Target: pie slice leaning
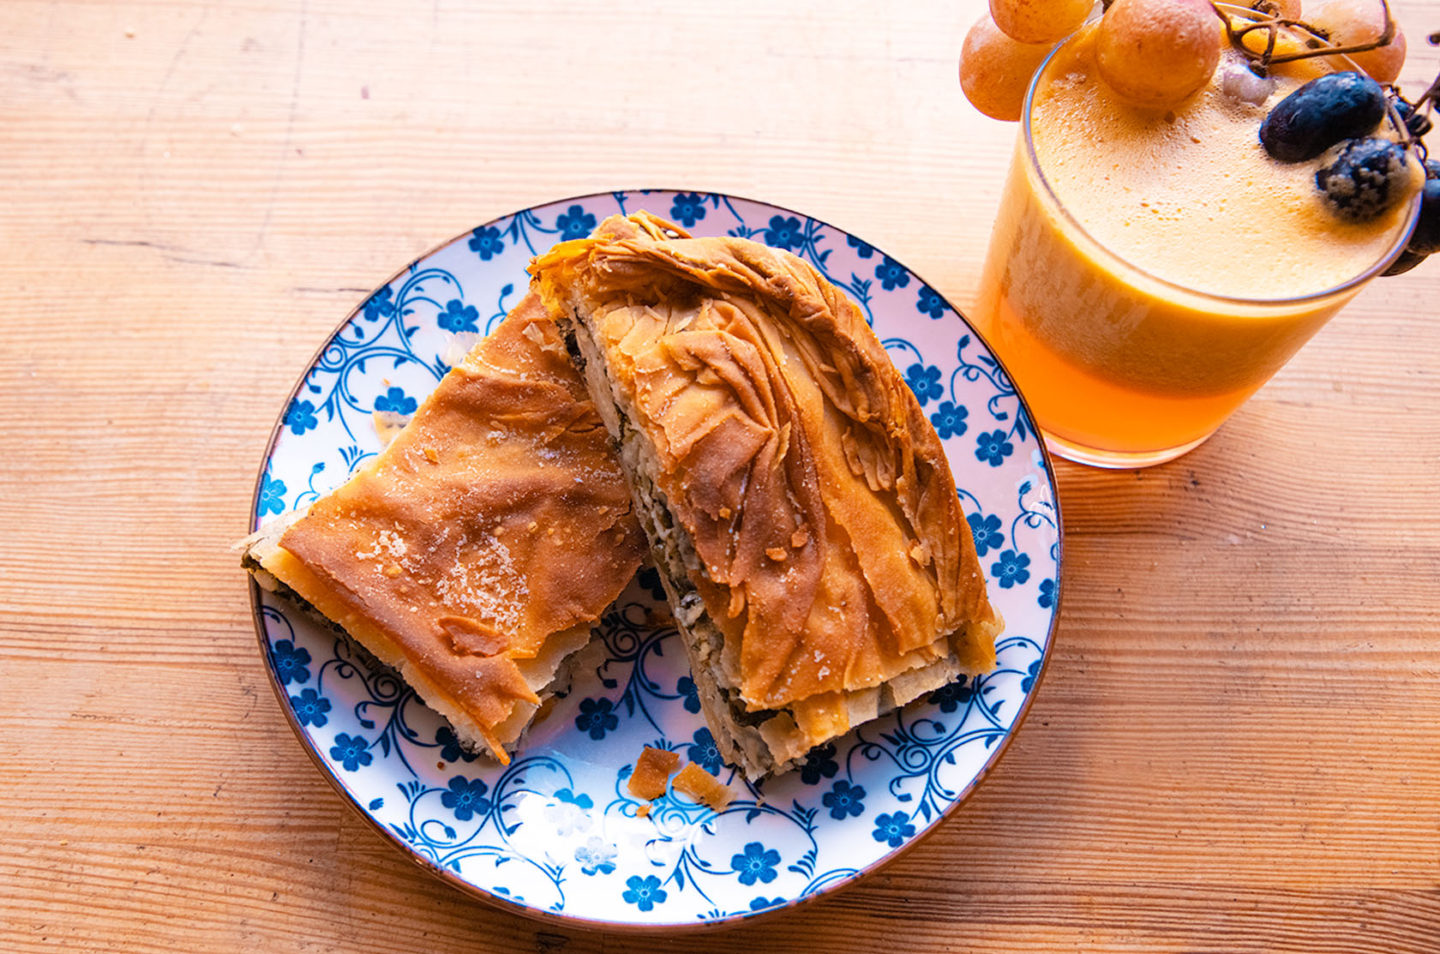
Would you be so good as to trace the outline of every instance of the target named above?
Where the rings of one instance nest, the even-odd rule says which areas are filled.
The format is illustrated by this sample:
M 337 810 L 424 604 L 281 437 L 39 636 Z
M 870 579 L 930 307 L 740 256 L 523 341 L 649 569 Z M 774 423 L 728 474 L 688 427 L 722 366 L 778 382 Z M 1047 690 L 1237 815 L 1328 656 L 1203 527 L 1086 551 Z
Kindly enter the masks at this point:
M 603 424 L 539 300 L 530 295 L 441 382 L 390 444 L 343 485 L 300 513 L 276 519 L 246 541 L 243 562 L 262 586 L 299 600 L 353 637 L 412 686 L 426 703 L 450 720 L 461 743 L 505 762 L 544 699 L 563 684 L 565 659 L 588 643 L 592 624 L 628 583 L 644 554 L 645 540 L 632 514 L 629 493 Z

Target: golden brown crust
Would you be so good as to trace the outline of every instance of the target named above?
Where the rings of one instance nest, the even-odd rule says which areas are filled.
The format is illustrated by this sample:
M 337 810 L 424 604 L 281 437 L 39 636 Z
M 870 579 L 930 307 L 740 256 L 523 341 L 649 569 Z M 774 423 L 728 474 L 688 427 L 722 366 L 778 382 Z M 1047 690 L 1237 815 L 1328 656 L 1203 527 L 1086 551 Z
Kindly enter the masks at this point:
M 445 699 L 426 699 L 438 708 L 461 710 L 502 760 L 505 754 L 493 730 L 510 719 L 518 704 L 540 702 L 526 678 L 527 662 L 543 655 L 550 640 L 598 617 L 638 568 L 645 542 L 630 510 L 629 496 L 602 423 L 569 362 L 559 335 L 534 296 L 529 296 L 445 378 L 393 442 L 343 486 L 319 500 L 281 537 L 280 547 L 306 571 L 280 579 L 349 630 L 376 632 Z
M 656 484 L 704 567 L 690 576 L 733 659 L 741 699 L 751 711 L 788 708 L 805 738 L 823 741 L 848 729 L 845 695 L 953 655 L 972 673 L 993 666 L 993 637 L 999 628 L 939 438 L 857 307 L 804 261 L 753 242 L 727 238 L 692 239 L 655 217 L 643 215 L 608 219 L 592 239 L 562 243 L 532 264 L 535 284 L 553 314 L 577 313 L 594 339 L 618 398 L 659 457 Z

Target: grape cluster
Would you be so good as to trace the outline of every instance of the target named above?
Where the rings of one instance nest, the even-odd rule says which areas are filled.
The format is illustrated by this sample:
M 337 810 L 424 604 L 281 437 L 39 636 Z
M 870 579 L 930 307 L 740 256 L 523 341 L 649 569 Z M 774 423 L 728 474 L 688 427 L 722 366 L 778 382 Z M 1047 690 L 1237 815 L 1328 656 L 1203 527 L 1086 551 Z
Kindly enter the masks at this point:
M 1127 101 L 1141 107 L 1168 108 L 1194 93 L 1209 80 L 1218 63 L 1221 37 L 1220 23 L 1209 0 L 1114 0 L 1101 18 L 1097 40 L 1097 66 L 1102 79 Z M 961 86 L 972 105 L 990 117 L 1014 122 L 1020 118 L 1025 94 L 1034 73 L 1056 43 L 1080 27 L 1093 7 L 1091 0 L 990 0 L 989 11 L 972 26 L 964 41 L 959 69 Z
M 1389 15 L 1385 0 L 1303 0 L 1305 20 L 1301 20 L 1302 0 L 1252 0 L 1254 7 L 1208 0 L 1107 0 L 1095 31 L 1095 65 L 1100 78 L 1121 99 L 1141 109 L 1170 110 L 1206 85 L 1216 70 L 1226 36 L 1258 66 L 1255 74 L 1263 79 L 1272 62 L 1287 73 L 1317 76 L 1358 67 L 1380 83 L 1392 83 L 1405 59 L 1405 39 Z M 959 69 L 961 86 L 972 105 L 990 117 L 1009 121 L 1019 120 L 1031 78 L 1055 44 L 1083 25 L 1093 6 L 1091 0 L 989 0 L 989 11 L 973 24 L 964 40 Z M 1258 85 L 1228 76 L 1225 84 L 1247 98 L 1257 94 Z
M 1276 86 L 1272 72 L 1309 80 L 1271 109 L 1259 129 L 1261 143 L 1272 158 L 1287 163 L 1321 160 L 1314 178 L 1324 204 L 1341 220 L 1366 222 L 1412 196 L 1419 182 L 1412 145 L 1431 128 L 1430 101 L 1440 100 L 1440 81 L 1414 104 L 1404 100 L 1393 85 L 1406 57 L 1406 41 L 1383 0 L 1104 0 L 1104 10 L 1094 28 L 1094 65 L 1100 80 L 1121 100 L 1140 110 L 1164 111 L 1179 105 L 1209 83 L 1219 64 L 1222 46 L 1227 42 L 1244 58 L 1234 58 L 1218 81 L 1224 96 L 1257 106 L 1266 102 Z M 1019 120 L 1032 77 L 1057 43 L 1080 27 L 1091 13 L 1092 0 L 989 0 L 989 12 L 973 24 L 964 40 L 958 75 L 966 97 L 985 115 L 1005 121 Z M 1386 274 L 1399 274 L 1440 249 L 1440 164 L 1426 162 L 1420 221 L 1405 251 Z M 1401 141 L 1376 135 L 1388 113 Z

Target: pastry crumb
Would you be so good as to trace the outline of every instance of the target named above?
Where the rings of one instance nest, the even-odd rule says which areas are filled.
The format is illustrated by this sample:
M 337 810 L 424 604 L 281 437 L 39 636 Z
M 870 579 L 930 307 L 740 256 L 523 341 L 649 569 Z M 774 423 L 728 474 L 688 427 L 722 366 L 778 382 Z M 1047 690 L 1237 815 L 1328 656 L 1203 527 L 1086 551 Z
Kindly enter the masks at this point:
M 720 811 L 727 806 L 735 796 L 732 790 L 713 775 L 694 762 L 687 764 L 675 777 L 673 784 L 674 790 L 684 794 L 716 811 Z
M 675 773 L 680 759 L 680 753 L 646 746 L 639 757 L 627 783 L 627 789 L 633 795 L 647 801 L 664 795 L 671 775 Z

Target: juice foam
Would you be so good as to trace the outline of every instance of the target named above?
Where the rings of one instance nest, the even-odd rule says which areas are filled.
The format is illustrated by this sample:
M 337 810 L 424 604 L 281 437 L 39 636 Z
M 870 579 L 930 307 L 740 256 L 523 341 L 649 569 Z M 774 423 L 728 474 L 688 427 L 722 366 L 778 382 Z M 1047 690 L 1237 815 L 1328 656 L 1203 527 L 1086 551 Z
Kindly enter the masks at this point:
M 1274 299 L 1320 293 L 1362 272 L 1386 253 L 1408 212 L 1403 203 L 1368 223 L 1345 223 L 1327 210 L 1313 179 L 1323 160 L 1285 164 L 1270 157 L 1258 141 L 1258 130 L 1269 109 L 1300 85 L 1301 79 L 1278 72 L 1276 89 L 1264 104 L 1249 104 L 1224 94 L 1219 80 L 1228 65 L 1243 66 L 1240 56 L 1226 49 L 1214 79 L 1205 89 L 1168 113 L 1136 109 L 1117 99 L 1096 76 L 1092 57 L 1093 33 L 1080 36 L 1056 55 L 1037 90 L 1032 108 L 1033 143 L 1041 169 L 1060 202 L 1096 241 L 1154 276 L 1196 290 L 1237 298 Z

